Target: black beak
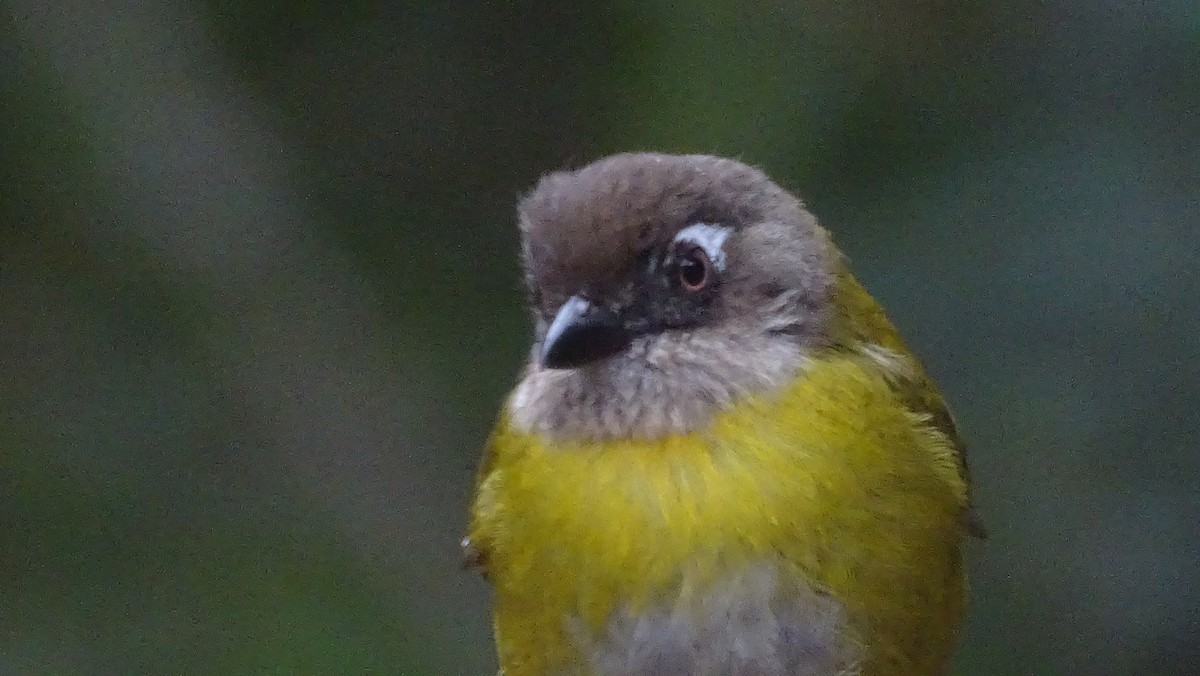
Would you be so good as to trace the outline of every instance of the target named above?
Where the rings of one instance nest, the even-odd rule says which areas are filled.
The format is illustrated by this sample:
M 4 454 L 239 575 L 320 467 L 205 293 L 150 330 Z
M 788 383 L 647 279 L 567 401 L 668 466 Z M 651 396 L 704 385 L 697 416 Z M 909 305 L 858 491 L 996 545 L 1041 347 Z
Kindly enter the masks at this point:
M 573 296 L 561 307 L 546 333 L 541 354 L 541 363 L 544 368 L 560 369 L 575 368 L 616 354 L 629 345 L 630 337 L 615 314 L 578 296 Z

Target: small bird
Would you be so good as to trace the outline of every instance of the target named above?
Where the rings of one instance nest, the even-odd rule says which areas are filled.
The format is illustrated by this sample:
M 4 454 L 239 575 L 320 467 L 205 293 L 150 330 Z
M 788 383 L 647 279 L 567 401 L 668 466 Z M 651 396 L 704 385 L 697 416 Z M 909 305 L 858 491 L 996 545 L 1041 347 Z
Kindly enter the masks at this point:
M 875 301 L 852 276 L 845 258 L 803 204 L 760 171 L 735 160 L 710 156 L 635 153 L 610 156 L 578 169 L 547 174 L 519 203 L 518 216 L 535 332 L 530 362 L 504 405 L 480 465 L 463 556 L 495 585 L 494 630 L 502 676 L 589 675 L 765 676 L 846 674 L 911 676 L 946 674 L 966 602 L 962 541 L 983 533 L 971 508 L 963 444 L 945 402 Z

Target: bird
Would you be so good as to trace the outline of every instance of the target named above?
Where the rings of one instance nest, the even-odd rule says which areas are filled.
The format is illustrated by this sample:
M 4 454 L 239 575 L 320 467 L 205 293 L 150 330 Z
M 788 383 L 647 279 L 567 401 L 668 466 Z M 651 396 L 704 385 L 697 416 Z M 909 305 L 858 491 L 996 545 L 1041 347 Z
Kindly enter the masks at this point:
M 859 674 L 865 676 L 946 674 L 966 609 L 965 541 L 985 533 L 972 506 L 964 443 L 943 397 L 878 304 L 852 275 L 847 259 L 802 201 L 755 167 L 724 157 L 636 152 L 608 156 L 581 167 L 548 172 L 517 203 L 520 249 L 534 332 L 529 361 L 503 405 L 479 463 L 463 551 L 465 565 L 480 571 L 492 585 L 494 637 L 501 676 L 586 675 L 747 676 Z

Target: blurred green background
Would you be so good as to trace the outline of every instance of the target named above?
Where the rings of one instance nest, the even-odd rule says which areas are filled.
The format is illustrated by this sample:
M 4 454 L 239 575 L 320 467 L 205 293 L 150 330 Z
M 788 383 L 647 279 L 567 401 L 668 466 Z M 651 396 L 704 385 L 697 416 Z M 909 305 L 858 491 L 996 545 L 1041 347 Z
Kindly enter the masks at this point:
M 806 198 L 944 388 L 970 441 L 978 502 L 993 537 L 969 546 L 974 598 L 957 674 L 1200 674 L 1200 94 L 1200 5 L 1193 0 L 1129 3 L 1083 0 L 995 2 L 525 3 L 120 2 L 0 0 L 0 674 L 351 673 L 492 674 L 487 585 L 458 568 L 458 545 L 477 451 L 527 349 L 512 204 L 541 172 L 627 149 L 729 154 L 758 165 Z

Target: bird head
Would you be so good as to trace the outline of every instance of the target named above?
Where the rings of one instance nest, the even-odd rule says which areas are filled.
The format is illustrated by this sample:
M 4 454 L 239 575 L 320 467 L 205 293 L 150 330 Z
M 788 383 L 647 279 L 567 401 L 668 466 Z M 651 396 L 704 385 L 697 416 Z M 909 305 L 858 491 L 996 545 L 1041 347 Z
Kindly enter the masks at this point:
M 827 341 L 831 315 L 831 293 L 841 258 L 826 233 L 796 199 L 755 168 L 724 158 L 637 153 L 611 156 L 579 169 L 547 174 L 518 205 L 523 257 L 535 326 L 535 338 L 530 364 L 510 406 L 518 425 L 561 437 L 643 437 L 691 431 L 738 397 L 770 389 L 793 378 L 809 353 Z

